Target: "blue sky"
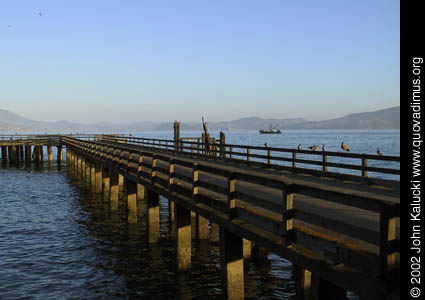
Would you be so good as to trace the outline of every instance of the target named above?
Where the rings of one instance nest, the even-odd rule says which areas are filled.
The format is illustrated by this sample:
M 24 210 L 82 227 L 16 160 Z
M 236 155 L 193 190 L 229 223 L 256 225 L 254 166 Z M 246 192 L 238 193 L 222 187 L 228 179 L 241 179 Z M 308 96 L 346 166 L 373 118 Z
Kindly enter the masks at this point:
M 349 113 L 375 110 L 400 105 L 400 1 L 271 1 L 182 1 L 11 1 L 0 1 L 0 107 L 36 120 L 67 120 L 80 122 L 149 120 L 156 121 L 200 121 L 202 114 L 209 121 L 229 120 L 249 116 L 276 118 L 303 117 L 310 120 L 319 120 L 342 116 Z

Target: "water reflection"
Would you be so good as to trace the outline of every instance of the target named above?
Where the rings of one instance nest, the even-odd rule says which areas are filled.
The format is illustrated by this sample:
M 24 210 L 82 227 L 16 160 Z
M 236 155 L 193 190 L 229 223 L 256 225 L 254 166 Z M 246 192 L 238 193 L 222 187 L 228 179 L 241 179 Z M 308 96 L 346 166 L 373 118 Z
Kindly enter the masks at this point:
M 220 299 L 222 286 L 219 269 L 219 246 L 217 240 L 199 240 L 194 237 L 192 241 L 192 270 L 188 273 L 177 273 L 173 238 L 167 200 L 160 198 L 160 226 L 161 236 L 157 244 L 149 244 L 146 225 L 145 202 L 138 202 L 138 224 L 128 224 L 126 205 L 121 192 L 118 210 L 112 212 L 101 196 L 94 193 L 75 176 L 70 176 L 66 168 L 44 162 L 0 167 L 0 194 L 4 195 L 3 200 L 4 209 L 0 210 L 0 291 L 6 299 L 24 298 L 30 295 L 37 299 Z M 294 293 L 294 287 L 291 264 L 272 253 L 267 260 L 248 260 L 245 264 L 246 299 L 291 299 Z M 211 237 L 216 237 L 215 225 Z

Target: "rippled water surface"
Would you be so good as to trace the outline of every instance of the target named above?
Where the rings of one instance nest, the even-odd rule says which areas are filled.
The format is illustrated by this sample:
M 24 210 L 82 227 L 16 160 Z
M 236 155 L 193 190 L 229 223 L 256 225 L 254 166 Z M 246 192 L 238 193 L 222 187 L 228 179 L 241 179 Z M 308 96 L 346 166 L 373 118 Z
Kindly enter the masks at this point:
M 65 167 L 59 168 L 55 162 L 50 165 L 45 162 L 41 165 L 0 166 L 0 299 L 220 299 L 222 293 L 219 266 L 219 252 L 218 243 L 214 241 L 200 242 L 193 238 L 192 253 L 192 273 L 180 274 L 175 271 L 175 261 L 174 242 L 171 235 L 166 198 L 161 200 L 161 237 L 157 245 L 148 245 L 144 209 L 139 205 L 139 222 L 135 225 L 128 225 L 125 204 L 121 200 L 118 212 L 110 212 L 102 200 L 77 179 L 69 175 Z M 291 299 L 294 294 L 294 284 L 291 264 L 275 255 L 270 253 L 267 260 L 246 262 L 245 286 L 247 299 Z M 245 133 L 245 143 L 243 138 L 244 132 L 227 137 L 232 143 L 255 144 L 261 145 L 266 137 L 270 146 L 292 147 L 296 141 L 295 136 L 287 138 L 285 143 L 281 141 L 286 135 L 267 137 L 261 136 L 254 139 Z M 383 143 L 382 148 L 395 155 L 399 153 L 399 132 L 378 137 L 367 134 L 368 141 L 363 143 L 363 148 L 375 146 L 371 138 L 375 138 L 375 143 Z M 351 140 L 351 145 L 356 145 L 356 138 L 348 134 L 347 143 Z M 306 144 L 318 139 L 304 136 Z M 350 294 L 351 299 L 359 298 Z

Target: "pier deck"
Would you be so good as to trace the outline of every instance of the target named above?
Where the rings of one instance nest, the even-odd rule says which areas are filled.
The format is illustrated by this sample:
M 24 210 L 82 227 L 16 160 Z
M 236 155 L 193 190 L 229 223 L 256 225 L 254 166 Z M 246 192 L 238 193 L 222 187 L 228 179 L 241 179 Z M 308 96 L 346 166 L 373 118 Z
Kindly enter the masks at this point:
M 119 177 L 123 176 L 130 222 L 136 222 L 135 208 L 142 203 L 147 206 L 150 236 L 150 242 L 156 242 L 159 234 L 159 194 L 169 200 L 170 212 L 174 225 L 178 270 L 183 271 L 190 270 L 190 213 L 195 212 L 201 220 L 198 226 L 208 226 L 207 220 L 220 226 L 221 267 L 223 275 L 223 292 L 230 299 L 243 299 L 243 270 L 244 244 L 254 243 L 292 262 L 297 274 L 296 288 L 299 299 L 344 299 L 348 289 L 364 299 L 399 299 L 399 236 L 400 196 L 399 185 L 384 180 L 360 179 L 352 175 L 334 176 L 315 176 L 315 172 L 301 172 L 297 169 L 276 168 L 270 163 L 263 165 L 255 163 L 249 165 L 226 157 L 226 150 L 219 155 L 200 155 L 194 151 L 184 152 L 177 143 L 160 147 L 131 142 L 132 138 L 124 138 L 113 136 L 95 136 L 89 137 L 55 136 L 55 145 L 66 147 L 67 166 L 72 174 L 80 177 L 98 192 L 103 194 L 111 209 L 117 208 Z M 0 141 L 2 147 L 19 147 L 19 142 Z M 381 169 L 394 175 L 398 171 Z M 368 166 L 363 164 L 363 176 Z

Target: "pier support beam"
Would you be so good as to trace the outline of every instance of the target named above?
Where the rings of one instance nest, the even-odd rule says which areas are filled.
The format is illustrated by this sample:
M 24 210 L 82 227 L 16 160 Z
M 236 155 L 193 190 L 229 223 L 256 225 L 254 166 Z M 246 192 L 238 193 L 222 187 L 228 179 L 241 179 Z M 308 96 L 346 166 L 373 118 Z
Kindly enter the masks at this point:
M 5 146 L 1 146 L 1 150 L 3 162 L 7 162 L 8 160 L 8 154 L 7 147 Z
M 137 200 L 140 201 L 145 199 L 145 194 L 146 190 L 144 186 L 138 183 L 137 186 Z
M 31 151 L 31 145 L 26 145 L 25 148 L 25 157 L 26 161 L 31 161 L 32 154 Z
M 109 182 L 110 180 L 109 200 L 109 204 L 110 210 L 117 210 L 118 208 L 119 187 L 119 175 L 116 171 L 110 170 L 110 175 Z
M 103 197 L 103 201 L 109 201 L 110 189 L 110 170 L 102 166 L 102 181 Z
M 342 288 L 337 286 L 330 282 L 314 274 L 309 271 L 298 266 L 294 265 L 294 271 L 296 295 L 296 300 L 320 300 L 324 299 L 329 300 L 345 300 L 347 294 L 346 290 Z
M 124 176 L 120 174 L 119 175 L 119 191 L 122 191 L 120 192 L 124 191 Z
M 98 163 L 96 163 L 95 166 L 95 192 L 99 194 L 103 193 L 102 192 L 102 165 Z
M 17 147 L 19 147 L 20 160 L 23 161 L 24 161 L 25 158 L 24 153 L 24 147 L 25 146 L 21 145 Z
M 48 161 L 51 162 L 52 162 L 53 158 L 52 150 L 52 146 L 50 145 L 47 146 L 48 154 Z
M 208 239 L 209 237 L 209 232 L 208 219 L 205 218 L 197 214 L 196 217 L 196 235 L 198 239 Z
M 129 180 L 126 180 L 126 188 L 125 188 L 127 196 L 127 205 L 128 219 L 128 223 L 132 224 L 133 223 L 137 223 L 137 183 L 134 182 Z
M 179 205 L 175 204 L 174 207 L 174 232 L 176 249 L 177 259 L 177 271 L 185 271 L 190 270 L 191 266 L 191 214 L 190 210 L 187 210 Z
M 61 164 L 63 159 L 63 149 L 61 145 L 57 146 L 57 160 L 58 164 Z
M 159 194 L 151 190 L 147 189 L 146 193 L 147 207 L 147 216 L 149 243 L 155 243 L 159 240 L 160 234 L 159 204 Z
M 93 190 L 96 190 L 96 172 L 95 165 L 94 163 L 90 163 L 90 185 Z
M 248 239 L 243 239 L 243 255 L 244 259 L 247 259 L 251 257 L 251 253 L 252 245 L 251 241 L 247 240 Z
M 223 293 L 225 298 L 230 299 L 244 299 L 244 278 L 243 255 L 243 238 L 240 237 L 234 234 L 222 227 L 220 227 L 220 251 L 221 271 L 223 283 Z
M 82 175 L 83 162 L 82 159 L 80 155 L 77 155 L 77 175 L 83 176 Z
M 19 161 L 19 157 L 18 150 L 16 146 L 10 146 L 8 150 L 9 150 L 9 161 L 15 163 L 17 163 Z

